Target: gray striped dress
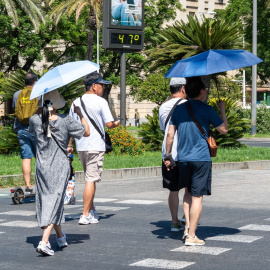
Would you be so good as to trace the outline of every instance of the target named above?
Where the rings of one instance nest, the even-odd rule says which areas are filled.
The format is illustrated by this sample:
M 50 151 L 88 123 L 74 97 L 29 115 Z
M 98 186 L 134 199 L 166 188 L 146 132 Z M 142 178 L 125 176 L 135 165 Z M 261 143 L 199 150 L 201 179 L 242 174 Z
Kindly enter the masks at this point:
M 48 137 L 43 134 L 42 126 L 41 115 L 35 114 L 30 118 L 29 127 L 30 132 L 34 132 L 36 140 L 37 149 L 36 158 L 36 209 L 38 225 L 42 228 L 51 224 L 60 225 L 63 216 L 64 204 L 64 196 L 70 173 L 70 167 L 67 158 L 68 153 L 66 149 L 68 145 L 70 137 L 80 139 L 83 135 L 85 131 L 85 126 L 76 121 L 68 115 L 59 115 L 56 121 L 49 121 L 51 131 L 63 150 L 66 150 L 66 156 L 63 152 L 52 138 Z

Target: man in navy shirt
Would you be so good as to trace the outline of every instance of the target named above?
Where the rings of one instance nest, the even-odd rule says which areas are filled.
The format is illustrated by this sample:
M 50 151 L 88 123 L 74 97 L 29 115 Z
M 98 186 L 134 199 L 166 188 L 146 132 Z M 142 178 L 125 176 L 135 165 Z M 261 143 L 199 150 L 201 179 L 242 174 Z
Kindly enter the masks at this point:
M 197 238 L 195 233 L 202 210 L 202 205 L 203 195 L 211 195 L 211 187 L 212 165 L 211 159 L 207 142 L 193 121 L 184 103 L 177 106 L 172 115 L 168 132 L 166 143 L 166 153 L 164 162 L 168 170 L 170 170 L 171 161 L 166 159 L 170 157 L 174 135 L 177 129 L 178 139 L 177 150 L 179 158 L 178 165 L 180 173 L 179 182 L 186 186 L 192 197 L 189 216 L 190 216 L 190 226 L 188 231 L 188 235 L 185 240 L 185 245 L 192 246 L 205 245 L 204 241 Z M 188 102 L 195 117 L 204 130 L 206 134 L 209 134 L 210 124 L 214 126 L 219 133 L 224 134 L 228 133 L 228 125 L 225 110 L 225 103 L 222 101 L 216 103 L 220 111 L 220 118 L 211 106 L 205 104 L 204 102 L 207 98 L 207 90 L 200 77 L 193 77 L 188 79 L 185 87 L 186 93 L 189 98 Z

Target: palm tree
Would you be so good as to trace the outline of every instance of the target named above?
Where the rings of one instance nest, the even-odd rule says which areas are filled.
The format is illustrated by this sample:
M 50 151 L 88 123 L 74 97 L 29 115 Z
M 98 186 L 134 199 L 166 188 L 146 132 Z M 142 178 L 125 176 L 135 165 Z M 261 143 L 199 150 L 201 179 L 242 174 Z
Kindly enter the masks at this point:
M 5 6 L 7 14 L 11 17 L 15 29 L 19 27 L 19 18 L 16 10 L 18 7 L 22 9 L 29 18 L 33 25 L 36 32 L 40 31 L 39 30 L 40 24 L 41 22 L 45 24 L 45 20 L 40 7 L 39 6 L 40 3 L 35 0 L 3 0 L 3 2 Z
M 76 12 L 76 20 L 77 22 L 79 18 L 84 7 L 88 7 L 89 8 L 89 12 L 88 21 L 87 23 L 89 28 L 87 48 L 87 52 L 86 59 L 88 60 L 92 60 L 93 55 L 92 51 L 93 47 L 93 34 L 96 27 L 96 25 L 99 29 L 99 19 L 101 11 L 101 1 L 99 0 L 63 0 L 65 1 L 59 3 L 58 5 L 54 7 L 51 13 L 51 15 L 55 20 L 55 21 L 56 26 L 60 20 L 65 13 L 69 18 L 73 13 L 75 10 Z M 49 0 L 49 4 L 50 6 L 57 0 Z
M 208 50 L 211 49 L 235 49 L 243 47 L 242 40 L 242 36 L 240 32 L 239 25 L 234 22 L 220 19 L 216 20 L 211 18 L 205 18 L 201 24 L 197 17 L 188 16 L 188 21 L 186 24 L 183 20 L 174 22 L 175 24 L 159 31 L 159 39 L 160 43 L 157 48 L 152 49 L 148 51 L 149 55 L 148 61 L 152 63 L 150 67 L 151 70 L 155 70 L 161 67 L 174 64 L 178 60 L 184 59 Z

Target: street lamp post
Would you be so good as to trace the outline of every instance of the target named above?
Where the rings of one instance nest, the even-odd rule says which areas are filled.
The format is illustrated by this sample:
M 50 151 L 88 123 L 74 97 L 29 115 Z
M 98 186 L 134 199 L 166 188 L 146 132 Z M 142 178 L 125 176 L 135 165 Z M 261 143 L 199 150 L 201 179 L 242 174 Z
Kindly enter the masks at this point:
M 243 70 L 243 79 L 241 80 L 237 80 L 233 79 L 230 81 L 235 82 L 237 82 L 242 83 L 243 99 L 243 107 L 245 110 L 246 106 L 246 101 L 245 86 L 245 73 L 244 71 L 246 70 Z
M 213 11 L 211 12 L 212 11 L 208 12 L 204 11 L 200 11 L 200 6 L 198 6 L 198 18 L 200 22 L 201 16 L 201 15 L 205 14 L 214 15 L 217 13 Z
M 257 65 L 253 65 L 252 68 L 252 97 L 251 116 L 251 135 L 255 135 L 256 133 L 256 121 L 257 111 L 256 113 L 257 107 L 256 109 L 257 103 Z M 252 53 L 255 55 L 257 55 L 257 0 L 253 0 L 253 26 L 252 45 Z

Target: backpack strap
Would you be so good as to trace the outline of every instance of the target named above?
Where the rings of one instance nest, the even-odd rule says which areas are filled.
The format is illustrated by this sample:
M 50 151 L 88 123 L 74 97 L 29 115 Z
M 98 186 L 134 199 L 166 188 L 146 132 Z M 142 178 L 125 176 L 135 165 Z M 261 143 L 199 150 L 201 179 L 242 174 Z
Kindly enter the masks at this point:
M 167 117 L 166 121 L 165 122 L 165 130 L 166 128 L 166 127 L 171 116 L 174 110 L 181 100 L 184 100 L 180 98 L 179 97 L 179 101 L 178 99 L 172 108 L 168 116 Z

